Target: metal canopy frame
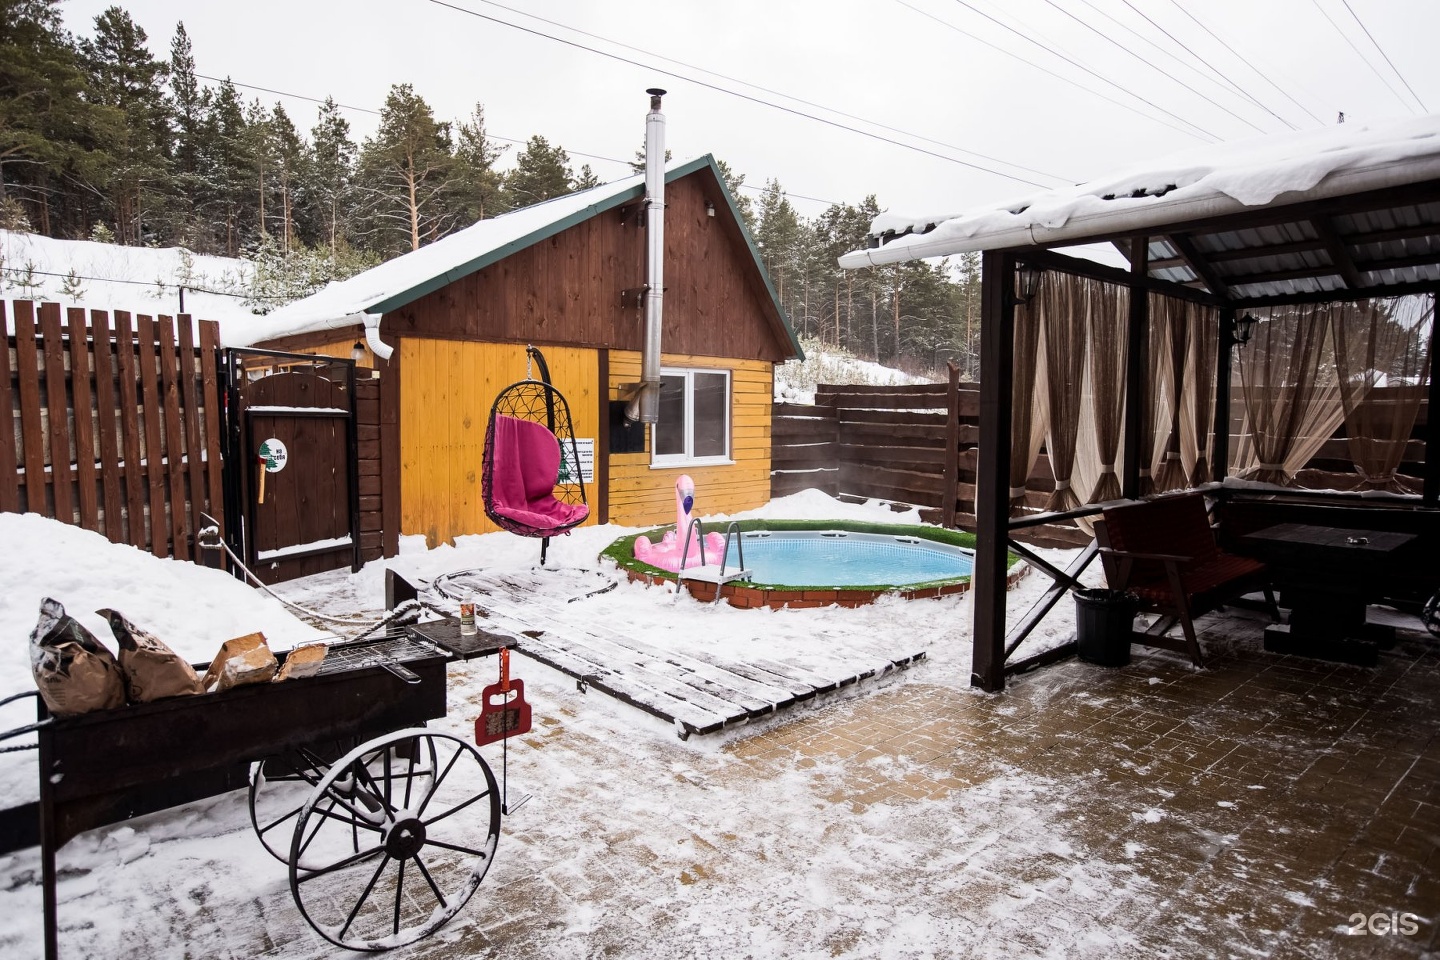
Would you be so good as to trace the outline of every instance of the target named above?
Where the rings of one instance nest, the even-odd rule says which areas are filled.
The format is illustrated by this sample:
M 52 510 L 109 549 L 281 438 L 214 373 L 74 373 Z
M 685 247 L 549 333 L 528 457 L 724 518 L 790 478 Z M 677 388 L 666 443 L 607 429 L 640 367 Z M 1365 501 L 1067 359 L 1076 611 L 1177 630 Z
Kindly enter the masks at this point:
M 1230 352 L 1223 338 L 1239 312 L 1254 307 L 1342 301 L 1427 293 L 1440 297 L 1440 179 L 1400 187 L 1287 205 L 1282 203 L 1213 218 L 1154 226 L 1142 231 L 1066 239 L 1063 246 L 1112 242 L 1130 261 L 1129 271 L 1063 255 L 1047 245 L 985 251 L 982 257 L 981 371 L 976 503 L 977 538 L 972 684 L 988 691 L 1002 690 L 1007 676 L 1068 656 L 1066 646 L 1013 664 L 1007 660 L 1031 629 L 1065 594 L 1096 555 L 1093 543 L 1064 572 L 1044 562 L 1037 566 L 1055 582 L 1008 637 L 1006 629 L 1006 557 L 1011 549 L 1037 562 L 1012 536 L 1028 526 L 1100 513 L 1102 505 L 1091 505 L 1065 513 L 1011 519 L 1008 499 L 1014 351 L 1014 273 L 1021 262 L 1130 287 L 1122 491 L 1126 499 L 1138 496 L 1142 403 L 1150 322 L 1148 292 L 1216 306 L 1221 316 L 1216 382 L 1214 481 L 1224 481 L 1228 467 Z M 1423 507 L 1440 507 L 1440 458 L 1429 455 L 1440 446 L 1440 415 L 1426 419 Z M 1428 397 L 1430 411 L 1440 409 L 1440 381 L 1431 370 Z M 1432 323 L 1430 357 L 1436 356 L 1436 324 Z

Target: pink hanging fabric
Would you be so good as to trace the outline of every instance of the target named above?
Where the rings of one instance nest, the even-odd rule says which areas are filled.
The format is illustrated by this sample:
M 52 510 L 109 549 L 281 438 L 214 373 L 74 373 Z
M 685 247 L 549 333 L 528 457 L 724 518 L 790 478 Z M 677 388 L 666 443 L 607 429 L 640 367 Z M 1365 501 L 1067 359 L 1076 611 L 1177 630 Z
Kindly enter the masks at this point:
M 491 504 L 492 511 L 516 523 L 533 529 L 537 534 L 568 529 L 588 517 L 588 505 L 565 503 L 555 498 L 554 490 L 558 477 L 560 461 L 560 448 L 556 437 L 541 424 L 498 414 L 494 420 Z

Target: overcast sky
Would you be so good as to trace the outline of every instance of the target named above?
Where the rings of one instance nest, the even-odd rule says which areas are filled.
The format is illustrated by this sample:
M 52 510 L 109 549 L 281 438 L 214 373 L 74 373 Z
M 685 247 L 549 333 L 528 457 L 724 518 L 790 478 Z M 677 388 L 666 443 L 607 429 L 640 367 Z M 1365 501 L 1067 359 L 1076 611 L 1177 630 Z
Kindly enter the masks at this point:
M 1066 182 L 1081 182 L 1184 147 L 1334 123 L 1340 110 L 1352 124 L 1440 111 L 1440 4 L 1426 0 L 867 0 L 500 0 L 248 0 L 243 5 L 190 0 L 131 0 L 121 4 L 147 32 L 155 55 L 166 60 L 177 21 L 186 23 L 200 74 L 234 79 L 245 98 L 283 104 L 298 128 L 309 131 L 316 104 L 256 87 L 363 108 L 346 112 L 358 142 L 370 133 L 391 85 L 410 82 L 444 120 L 460 119 L 481 102 L 492 136 L 522 141 L 537 133 L 569 150 L 576 171 L 587 162 L 603 181 L 629 175 L 624 162 L 643 144 L 647 86 L 665 87 L 669 146 L 678 159 L 712 152 L 757 187 L 777 178 L 803 216 L 816 216 L 828 202 L 856 203 L 873 192 L 883 208 L 910 213 L 955 212 Z M 70 30 L 85 36 L 108 1 L 66 0 L 61 7 Z

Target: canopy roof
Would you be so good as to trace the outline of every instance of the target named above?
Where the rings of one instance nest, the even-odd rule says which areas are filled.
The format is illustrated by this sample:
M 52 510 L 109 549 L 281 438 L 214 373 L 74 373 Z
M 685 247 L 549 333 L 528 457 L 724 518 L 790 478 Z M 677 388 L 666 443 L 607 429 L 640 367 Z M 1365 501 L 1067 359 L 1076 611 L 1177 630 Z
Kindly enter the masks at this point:
M 1349 291 L 1371 292 L 1440 280 L 1440 118 L 1439 114 L 1397 122 L 1369 125 L 1353 124 L 1198 148 L 1084 184 L 1042 192 L 1017 201 L 958 215 L 914 218 L 885 213 L 872 224 L 871 247 L 843 255 L 840 265 L 850 268 L 973 251 L 1062 246 L 1140 236 L 1149 236 L 1149 276 L 1193 287 L 1221 301 L 1247 301 Z M 1128 257 L 1131 248 L 1116 242 Z

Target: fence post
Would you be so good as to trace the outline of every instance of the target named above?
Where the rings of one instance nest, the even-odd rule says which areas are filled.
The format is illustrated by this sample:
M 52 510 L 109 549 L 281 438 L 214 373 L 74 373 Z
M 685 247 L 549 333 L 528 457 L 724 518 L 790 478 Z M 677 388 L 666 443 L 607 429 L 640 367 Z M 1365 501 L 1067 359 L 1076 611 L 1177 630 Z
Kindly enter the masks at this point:
M 942 515 L 944 527 L 951 528 L 955 526 L 956 508 L 958 489 L 959 389 L 959 369 L 953 360 L 947 360 L 948 374 L 947 397 L 947 413 L 945 439 L 943 511 Z

